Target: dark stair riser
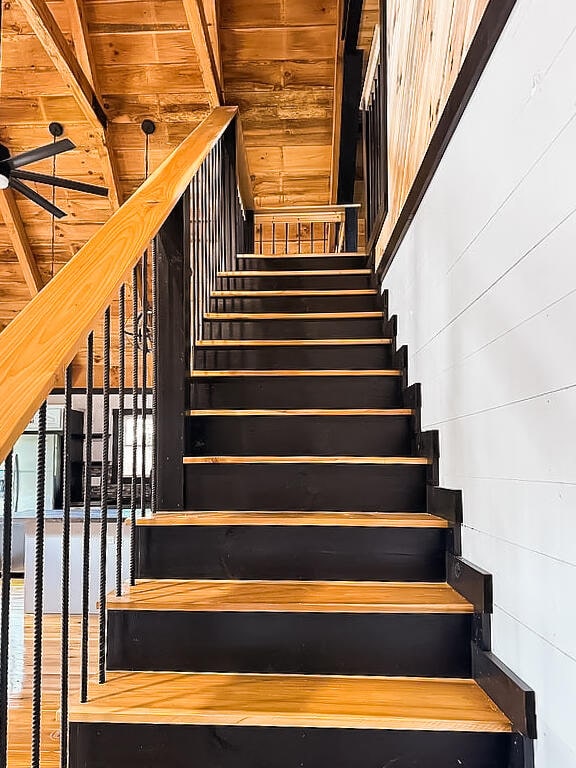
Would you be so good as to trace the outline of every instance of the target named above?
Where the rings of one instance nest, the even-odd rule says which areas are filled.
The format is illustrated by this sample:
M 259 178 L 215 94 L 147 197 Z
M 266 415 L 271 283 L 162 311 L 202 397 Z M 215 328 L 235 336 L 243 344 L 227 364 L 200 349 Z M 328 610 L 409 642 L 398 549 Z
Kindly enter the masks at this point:
M 187 455 L 302 455 L 409 456 L 412 450 L 411 417 L 407 416 L 207 416 L 187 417 Z
M 194 464 L 185 466 L 185 507 L 189 510 L 258 510 L 345 511 L 356 510 L 368 512 L 425 511 L 427 467 L 420 465 L 315 464 Z
M 282 256 L 278 255 L 273 258 L 237 258 L 237 269 L 242 270 L 274 271 L 285 270 L 291 271 L 320 270 L 337 270 L 360 269 L 366 268 L 366 257 L 352 256 L 305 256 L 301 257 L 293 256 Z
M 285 339 L 324 339 L 379 338 L 388 336 L 392 329 L 386 327 L 382 317 L 374 318 L 317 319 L 307 318 L 303 319 L 245 320 L 212 320 L 204 322 L 204 339 L 229 339 L 233 340 L 252 339 L 280 340 Z
M 369 311 L 382 310 L 376 295 L 364 294 L 358 295 L 306 296 L 265 296 L 243 297 L 212 297 L 210 306 L 212 312 L 293 312 L 318 312 Z
M 279 345 L 267 346 L 204 348 L 196 349 L 194 353 L 194 367 L 198 370 L 300 370 L 298 371 L 327 369 L 334 370 L 360 370 L 364 369 L 379 370 L 391 368 L 392 362 L 392 354 L 391 345 L 375 345 L 283 346 Z
M 109 670 L 199 672 L 371 675 L 468 678 L 471 674 L 471 614 L 404 614 L 259 612 L 251 611 L 151 611 L 110 610 L 108 614 L 107 666 Z
M 402 406 L 402 379 L 395 376 L 260 376 L 236 377 L 221 377 L 192 379 L 190 385 L 190 407 L 199 409 L 220 408 L 392 408 Z
M 341 289 L 365 289 L 373 287 L 371 274 L 355 274 L 333 275 L 326 274 L 310 275 L 291 275 L 287 273 L 282 275 L 251 276 L 247 273 L 246 275 L 230 277 L 221 277 L 217 279 L 216 290 L 318 290 Z M 276 271 L 270 268 L 262 271 Z
M 164 765 L 173 768 L 246 768 L 378 768 L 414 768 L 423 766 L 433 768 L 519 768 L 519 763 L 512 765 L 511 758 L 514 735 L 502 733 L 447 732 L 321 728 L 303 728 L 236 726 L 85 723 L 72 723 L 70 727 L 71 768 L 157 768 Z
M 136 528 L 137 577 L 144 579 L 313 580 L 443 582 L 446 578 L 446 550 L 447 528 L 407 528 L 312 526 L 235 525 L 231 526 L 140 526 Z

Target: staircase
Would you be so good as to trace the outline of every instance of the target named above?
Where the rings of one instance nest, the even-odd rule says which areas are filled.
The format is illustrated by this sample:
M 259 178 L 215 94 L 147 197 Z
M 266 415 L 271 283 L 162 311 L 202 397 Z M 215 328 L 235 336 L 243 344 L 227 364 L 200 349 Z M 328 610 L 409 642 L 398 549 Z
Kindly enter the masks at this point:
M 473 678 L 474 604 L 447 583 L 447 559 L 452 531 L 448 519 L 430 513 L 426 489 L 437 482 L 436 436 L 420 433 L 418 392 L 405 388 L 406 362 L 395 346 L 395 329 L 361 254 L 238 256 L 237 270 L 221 273 L 205 321 L 205 338 L 196 345 L 194 371 L 191 376 L 185 464 L 185 510 L 141 519 L 137 529 L 137 584 L 108 603 L 107 683 L 92 687 L 88 703 L 73 708 L 70 728 L 71 768 L 150 768 L 159 766 L 209 768 L 384 768 L 516 768 L 522 764 L 515 751 L 513 725 Z

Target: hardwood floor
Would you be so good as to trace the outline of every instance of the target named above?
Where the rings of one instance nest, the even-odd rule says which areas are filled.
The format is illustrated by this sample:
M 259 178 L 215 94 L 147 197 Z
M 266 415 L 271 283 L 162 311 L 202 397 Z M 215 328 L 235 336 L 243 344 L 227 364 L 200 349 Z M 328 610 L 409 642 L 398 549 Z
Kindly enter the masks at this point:
M 8 768 L 29 768 L 31 751 L 33 636 L 33 616 L 24 612 L 24 584 L 22 580 L 11 581 L 9 669 Z M 41 715 L 41 768 L 52 768 L 60 765 L 60 689 L 61 683 L 60 662 L 61 620 L 60 615 L 44 615 L 43 627 L 42 692 Z M 70 704 L 79 701 L 80 669 L 80 652 L 81 616 L 72 616 L 70 620 Z M 97 616 L 90 616 L 90 660 L 96 662 Z

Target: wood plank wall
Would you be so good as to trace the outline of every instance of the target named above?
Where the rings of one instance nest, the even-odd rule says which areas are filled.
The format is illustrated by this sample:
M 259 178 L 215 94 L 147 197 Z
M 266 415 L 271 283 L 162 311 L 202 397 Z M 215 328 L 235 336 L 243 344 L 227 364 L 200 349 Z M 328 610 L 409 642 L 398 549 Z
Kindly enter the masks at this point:
M 379 262 L 416 176 L 425 153 L 489 0 L 387 0 L 388 114 L 389 212 L 376 246 L 376 261 Z

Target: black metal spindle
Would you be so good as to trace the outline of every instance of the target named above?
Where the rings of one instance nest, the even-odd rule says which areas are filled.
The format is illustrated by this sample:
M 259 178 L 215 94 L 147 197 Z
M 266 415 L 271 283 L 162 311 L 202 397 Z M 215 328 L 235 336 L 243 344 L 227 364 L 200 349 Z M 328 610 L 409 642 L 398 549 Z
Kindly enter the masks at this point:
M 63 450 L 63 515 L 62 548 L 61 623 L 61 705 L 60 752 L 60 768 L 67 768 L 68 762 L 68 722 L 69 700 L 69 669 L 70 601 L 70 554 L 71 524 L 70 519 L 71 497 L 71 422 L 72 400 L 72 373 L 71 366 L 68 366 L 65 373 L 64 445 Z
M 261 222 L 259 225 L 259 254 L 262 255 L 263 251 L 263 225 Z
M 10 595 L 12 519 L 13 452 L 10 452 L 4 461 L 4 495 L 3 518 L 2 565 L 2 574 L 0 628 L 0 768 L 6 768 L 7 764 L 8 706 L 9 640 L 10 614 Z
M 157 288 L 158 263 L 157 260 L 157 244 L 155 238 L 151 245 L 151 263 L 152 333 L 151 337 L 152 371 L 153 378 L 152 385 L 152 458 L 151 481 L 151 511 L 154 515 L 157 510 L 157 449 L 157 397 L 159 372 L 157 350 L 158 329 L 156 308 L 158 295 Z
M 301 223 L 302 222 L 298 221 L 297 228 L 297 233 L 298 249 L 298 253 L 302 252 L 301 251 Z
M 109 306 L 104 313 L 103 334 L 103 408 L 101 482 L 100 491 L 100 547 L 99 570 L 99 640 L 98 673 L 99 684 L 105 682 L 106 611 L 107 535 L 108 513 L 108 484 L 109 462 L 110 410 L 110 375 L 111 353 L 111 312 Z
M 142 292 L 142 385 L 141 397 L 142 409 L 142 435 L 141 458 L 141 517 L 145 516 L 147 495 L 146 448 L 147 397 L 148 350 L 148 251 L 145 251 L 141 262 Z
M 83 519 L 82 575 L 82 598 L 81 645 L 81 702 L 87 701 L 88 686 L 89 640 L 89 616 L 90 606 L 89 602 L 90 592 L 89 586 L 90 566 L 91 495 L 93 424 L 93 395 L 94 373 L 94 334 L 90 333 L 87 340 L 86 397 L 85 442 L 85 453 Z
M 289 248 L 288 249 L 289 239 L 289 224 L 287 221 L 285 224 L 285 253 L 288 254 Z
M 42 672 L 43 609 L 44 583 L 45 504 L 46 452 L 46 425 L 47 407 L 45 401 L 39 411 L 38 430 L 37 476 L 36 499 L 35 559 L 34 580 L 34 605 L 33 650 L 32 713 L 31 758 L 31 768 L 39 768 L 40 764 Z
M 276 254 L 276 225 L 274 221 L 272 223 L 272 254 Z
M 129 566 L 130 585 L 135 585 L 135 539 L 137 496 L 138 486 L 137 477 L 138 405 L 138 364 L 138 266 L 134 266 L 132 277 L 132 340 L 133 344 L 132 355 L 132 416 L 133 420 L 132 439 L 132 456 L 130 527 Z
M 325 221 L 323 224 L 323 252 L 326 253 L 327 251 L 327 233 L 328 225 Z
M 310 243 L 311 253 L 314 253 L 314 222 L 310 222 Z
M 116 501 L 117 510 L 116 525 L 116 560 L 115 589 L 117 597 L 122 595 L 122 559 L 123 492 L 124 458 L 124 429 L 125 407 L 125 372 L 126 368 L 125 351 L 125 283 L 120 286 L 118 302 L 118 393 L 119 399 L 117 437 L 118 448 L 116 474 L 117 478 Z

